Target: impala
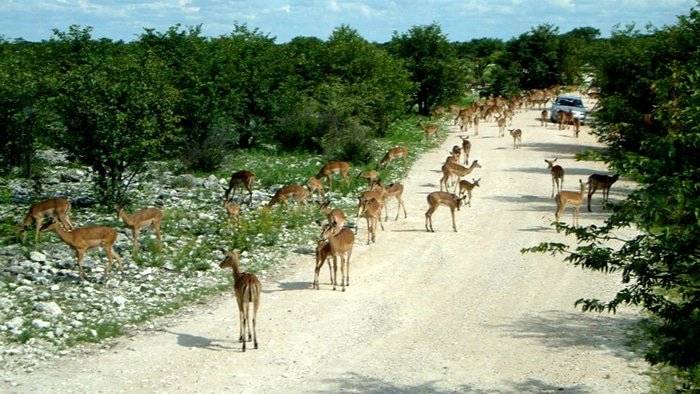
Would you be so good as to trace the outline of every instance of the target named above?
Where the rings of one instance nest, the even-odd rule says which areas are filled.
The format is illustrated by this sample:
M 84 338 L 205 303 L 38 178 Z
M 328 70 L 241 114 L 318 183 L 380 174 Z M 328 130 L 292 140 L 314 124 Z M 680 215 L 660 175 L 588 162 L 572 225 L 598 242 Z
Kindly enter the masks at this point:
M 55 231 L 63 241 L 76 251 L 77 257 L 77 263 L 81 279 L 85 281 L 85 273 L 82 264 L 83 258 L 87 250 L 101 246 L 103 246 L 108 258 L 108 264 L 104 275 L 107 275 L 111 269 L 113 256 L 118 260 L 120 270 L 123 274 L 123 265 L 120 255 L 112 248 L 117 238 L 117 232 L 112 228 L 104 226 L 93 226 L 73 229 L 72 231 L 66 231 L 59 222 L 52 220 L 42 226 L 40 231 Z
M 604 203 L 608 201 L 610 188 L 619 178 L 619 173 L 612 176 L 596 174 L 591 174 L 588 179 L 588 184 L 587 207 L 589 212 L 591 212 L 591 207 L 590 205 L 592 196 L 596 192 L 597 188 L 602 190 L 603 198 Z
M 469 136 L 459 136 L 462 140 L 462 151 L 465 157 L 464 162 L 465 165 L 468 164 L 470 151 L 472 146 L 471 142 L 468 140 Z
M 313 196 L 314 192 L 315 193 L 317 194 L 319 198 L 325 198 L 326 193 L 325 192 L 322 182 L 318 179 L 314 177 L 312 177 L 307 180 L 307 185 L 309 189 L 309 195 Z
M 348 186 L 350 183 L 348 176 L 348 172 L 351 165 L 347 162 L 341 161 L 333 161 L 323 166 L 315 178 L 320 180 L 324 178 L 328 180 L 329 184 L 329 188 L 332 193 L 332 182 L 334 174 L 340 174 L 343 178 Z
M 366 199 L 362 202 L 362 210 L 364 213 L 367 222 L 368 232 L 368 239 L 367 244 L 374 243 L 376 242 L 376 226 L 378 221 L 380 225 L 383 232 L 384 228 L 381 219 L 382 204 L 383 203 L 373 198 L 370 198 Z
M 552 160 L 545 159 L 545 161 L 548 165 L 548 168 L 550 171 L 552 179 L 552 197 L 554 197 L 555 191 L 555 185 L 558 193 L 563 189 L 564 175 L 565 173 L 563 168 L 558 165 L 553 165 L 557 160 L 556 158 Z
M 521 146 L 522 134 L 522 130 L 518 128 L 519 129 L 509 129 L 509 132 L 513 140 L 514 149 L 519 149 Z
M 427 196 L 427 200 L 429 207 L 425 214 L 425 222 L 426 231 L 430 232 L 434 232 L 432 224 L 432 216 L 439 206 L 443 205 L 450 208 L 452 219 L 452 226 L 454 231 L 457 232 L 455 221 L 455 209 L 459 210 L 460 207 L 466 196 L 460 197 L 446 192 L 436 191 L 431 193 Z
M 396 221 L 402 208 L 404 213 L 404 218 L 407 218 L 407 215 L 404 203 L 402 197 L 404 189 L 403 185 L 399 183 L 393 183 L 386 186 L 385 191 L 385 206 L 390 198 L 396 198 L 398 202 L 397 213 L 395 218 L 395 222 Z M 389 220 L 388 219 L 388 207 L 386 207 L 386 212 L 385 221 Z
M 322 239 L 318 241 L 315 253 L 316 261 L 314 273 L 314 279 L 312 288 L 319 290 L 319 277 L 320 271 L 322 267 L 325 263 L 328 258 L 331 257 L 331 247 L 329 242 Z M 332 263 L 328 263 L 328 268 L 329 266 L 330 283 L 333 283 L 333 272 Z
M 246 352 L 246 331 L 247 333 L 247 341 L 253 341 L 254 348 L 258 350 L 258 343 L 256 333 L 256 320 L 260 302 L 262 286 L 258 278 L 253 273 L 240 272 L 239 263 L 239 255 L 233 252 L 222 250 L 225 256 L 223 261 L 219 264 L 220 268 L 232 268 L 234 280 L 234 290 L 239 312 L 239 320 L 240 330 L 239 341 L 242 342 L 242 351 Z M 250 304 L 253 304 L 253 314 L 251 320 L 250 313 Z
M 418 124 L 425 133 L 425 139 L 429 139 L 431 134 L 435 136 L 435 138 L 438 138 L 438 134 L 440 129 L 440 125 L 426 125 L 421 122 L 423 121 L 419 121 Z
M 369 185 L 370 185 L 378 179 L 378 172 L 375 170 L 370 170 L 370 171 L 363 173 L 362 172 L 358 173 L 357 178 L 366 179 L 367 179 Z
M 334 229 L 335 225 L 324 224 L 322 228 L 321 239 L 325 239 L 330 245 L 331 253 L 333 257 L 334 264 L 333 285 L 333 290 L 335 290 L 338 283 L 337 278 L 338 259 L 340 259 L 341 277 L 341 281 L 342 291 L 345 291 L 345 286 L 349 286 L 350 260 L 354 243 L 354 234 L 349 228 Z
M 227 213 L 227 219 L 229 224 L 237 226 L 239 222 L 240 216 L 240 205 L 237 203 L 232 203 L 229 201 L 224 201 L 224 207 Z
M 499 117 L 498 119 L 497 117 L 498 135 L 499 137 L 503 137 L 505 134 L 506 122 L 506 118 L 504 117 Z
M 161 225 L 162 215 L 161 209 L 155 208 L 146 208 L 133 213 L 132 215 L 126 215 L 124 206 L 116 206 L 117 219 L 122 219 L 128 228 L 132 229 L 133 235 L 133 252 L 135 256 L 138 251 L 138 239 L 141 228 L 151 226 L 155 229 L 159 251 L 162 247 Z
M 578 193 L 570 191 L 562 191 L 557 194 L 555 198 L 557 209 L 555 213 L 556 222 L 559 222 L 561 216 L 564 212 L 567 204 L 572 206 L 573 214 L 573 225 L 578 227 L 579 210 L 584 198 L 584 192 L 586 185 L 580 179 L 580 190 Z
M 465 167 L 461 165 L 453 163 L 447 163 L 442 166 L 442 170 L 443 176 L 440 181 L 441 192 L 444 186 L 445 191 L 449 190 L 448 189 L 448 183 L 451 178 L 455 178 L 455 193 L 456 191 L 456 185 L 459 180 L 463 177 L 469 174 L 476 168 L 481 168 L 481 166 L 478 162 L 478 160 L 474 160 L 470 167 Z
M 56 217 L 63 225 L 67 230 L 72 230 L 74 226 L 69 217 L 71 207 L 71 203 L 67 200 L 63 198 L 51 198 L 32 205 L 29 210 L 20 227 L 20 235 L 23 244 L 26 240 L 26 231 L 33 220 L 36 224 L 35 237 L 35 242 L 39 242 L 40 229 L 43 223 L 45 217 L 51 218 Z
M 559 130 L 566 129 L 568 129 L 573 121 L 574 118 L 572 110 L 567 111 L 559 110 L 557 113 L 557 117 L 559 125 Z
M 466 180 L 462 180 L 459 182 L 460 194 L 458 195 L 462 196 L 466 193 L 468 197 L 467 202 L 463 205 L 471 206 L 472 190 L 476 187 L 480 186 L 479 182 L 481 178 L 477 179 L 473 179 L 473 183 Z
M 335 222 L 337 228 L 343 228 L 343 227 L 347 220 L 346 216 L 342 210 L 338 209 L 330 209 L 330 203 L 327 199 L 326 201 L 319 205 L 319 211 L 324 214 L 327 218 L 329 224 L 334 224 Z
M 546 125 L 548 117 L 548 112 L 547 110 L 543 110 L 542 109 L 540 118 L 541 124 L 541 126 L 546 127 Z
M 228 188 L 224 188 L 225 191 L 224 200 L 228 201 L 229 197 L 235 194 L 236 189 L 239 185 L 244 187 L 249 193 L 249 203 L 252 204 L 253 197 L 252 194 L 252 187 L 255 177 L 255 176 L 251 171 L 243 170 L 233 173 L 230 179 Z
M 373 199 L 381 203 L 382 206 L 385 206 L 386 192 L 384 188 L 380 183 L 375 181 L 372 186 L 372 189 L 367 191 L 362 192 L 358 197 L 358 207 L 356 215 L 355 226 L 355 234 L 357 234 L 359 227 L 359 222 L 360 214 L 363 212 L 365 200 Z
M 575 118 L 574 116 L 572 123 L 573 121 L 573 129 L 574 137 L 579 138 L 580 128 L 581 123 L 579 118 Z
M 266 206 L 265 209 L 268 210 L 273 206 L 278 203 L 285 205 L 288 211 L 290 209 L 288 201 L 289 199 L 293 199 L 296 201 L 298 209 L 300 210 L 304 207 L 308 206 L 307 201 L 308 190 L 300 185 L 293 184 L 284 186 L 277 190 L 273 197 Z
M 444 114 L 446 110 L 445 107 L 441 106 L 436 106 L 431 113 L 431 119 L 433 119 Z
M 396 159 L 402 158 L 404 165 L 404 172 L 407 168 L 408 162 L 408 148 L 403 146 L 399 146 L 389 150 L 379 162 L 377 168 L 380 169 L 388 165 L 388 163 Z

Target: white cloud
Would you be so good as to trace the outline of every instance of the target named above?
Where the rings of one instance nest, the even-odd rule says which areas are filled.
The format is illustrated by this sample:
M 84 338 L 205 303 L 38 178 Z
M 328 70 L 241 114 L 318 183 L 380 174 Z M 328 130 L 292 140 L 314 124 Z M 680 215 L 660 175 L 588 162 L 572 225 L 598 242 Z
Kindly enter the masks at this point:
M 550 3 L 555 7 L 557 7 L 568 11 L 572 11 L 575 9 L 575 5 L 573 4 L 572 0 L 550 0 Z

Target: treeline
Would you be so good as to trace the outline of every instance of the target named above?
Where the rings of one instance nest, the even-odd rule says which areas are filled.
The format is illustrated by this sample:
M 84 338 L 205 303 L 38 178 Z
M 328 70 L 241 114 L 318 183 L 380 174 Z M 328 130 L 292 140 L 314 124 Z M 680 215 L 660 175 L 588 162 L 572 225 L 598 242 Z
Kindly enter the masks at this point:
M 565 65 L 581 63 L 564 59 L 580 54 L 579 40 L 592 42 L 599 32 L 587 27 L 562 36 L 553 26 L 541 26 L 508 43 L 492 39 L 481 39 L 466 43 L 450 43 L 437 24 L 415 27 L 383 44 L 369 43 L 347 26 L 339 26 L 327 40 L 302 36 L 278 45 L 268 35 L 238 24 L 230 34 L 215 38 L 202 37 L 200 27 L 173 27 L 162 33 L 146 29 L 139 39 L 129 43 L 91 38 L 91 29 L 72 25 L 67 32 L 54 30 L 54 38 L 38 43 L 0 40 L 0 129 L 5 137 L 0 142 L 0 172 L 18 168 L 20 177 L 38 176 L 34 152 L 39 148 L 51 147 L 68 152 L 74 159 L 93 168 L 97 176 L 96 190 L 102 203 L 111 204 L 123 197 L 125 184 L 147 160 L 178 159 L 191 171 L 212 172 L 232 149 L 266 146 L 278 150 L 322 153 L 331 159 L 367 162 L 373 159 L 372 138 L 386 136 L 391 123 L 405 114 L 427 115 L 434 106 L 460 102 L 472 88 L 508 96 L 524 89 L 581 81 L 582 69 Z

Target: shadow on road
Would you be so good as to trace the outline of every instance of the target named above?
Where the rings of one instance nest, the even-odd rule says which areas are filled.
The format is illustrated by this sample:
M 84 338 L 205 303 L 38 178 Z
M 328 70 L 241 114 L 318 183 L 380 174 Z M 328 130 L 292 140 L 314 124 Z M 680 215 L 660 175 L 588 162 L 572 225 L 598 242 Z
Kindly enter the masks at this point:
M 504 389 L 497 389 L 486 387 L 476 387 L 470 384 L 462 384 L 449 389 L 439 389 L 440 381 L 433 380 L 417 385 L 404 385 L 384 379 L 380 379 L 350 372 L 337 377 L 325 379 L 326 383 L 335 386 L 331 389 L 314 391 L 318 393 L 355 392 L 366 393 L 407 393 L 414 394 L 433 393 L 438 394 L 459 392 L 460 393 L 485 394 L 528 393 L 547 393 L 562 392 L 573 394 L 591 393 L 585 386 L 578 385 L 566 386 L 554 386 L 540 380 L 529 378 L 522 381 L 505 383 L 512 388 Z M 456 376 L 451 376 L 447 373 L 449 378 L 454 381 L 460 378 L 455 370 Z
M 218 339 L 212 339 L 183 333 L 179 333 L 166 330 L 164 331 L 177 337 L 177 344 L 184 347 L 192 348 L 192 347 L 217 351 L 224 350 L 234 350 L 238 348 L 236 347 L 223 345 L 218 342 L 224 343 L 235 344 L 240 343 L 237 341 Z

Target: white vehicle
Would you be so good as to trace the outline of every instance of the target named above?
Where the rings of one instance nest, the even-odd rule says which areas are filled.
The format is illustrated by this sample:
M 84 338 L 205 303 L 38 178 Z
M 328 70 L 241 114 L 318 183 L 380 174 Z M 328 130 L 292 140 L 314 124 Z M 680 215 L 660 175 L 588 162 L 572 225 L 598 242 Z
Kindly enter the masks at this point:
M 586 110 L 581 97 L 577 96 L 569 96 L 563 95 L 557 97 L 554 102 L 552 108 L 550 112 L 550 122 L 557 122 L 557 112 L 560 110 L 567 112 L 571 110 L 574 118 L 578 118 L 581 122 L 582 125 L 585 121 L 586 117 Z

